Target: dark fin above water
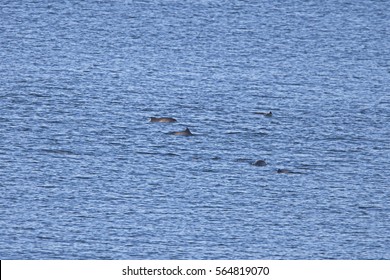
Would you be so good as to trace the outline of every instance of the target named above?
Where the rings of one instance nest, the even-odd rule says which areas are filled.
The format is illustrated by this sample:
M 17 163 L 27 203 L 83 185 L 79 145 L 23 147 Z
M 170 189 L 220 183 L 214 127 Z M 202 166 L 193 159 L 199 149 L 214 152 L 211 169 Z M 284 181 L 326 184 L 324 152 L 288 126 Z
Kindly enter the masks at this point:
M 173 132 L 170 134 L 181 136 L 193 136 L 193 133 L 188 129 L 190 128 L 187 128 L 183 131 Z
M 253 163 L 252 164 L 252 165 L 257 166 L 266 166 L 267 164 L 265 160 L 257 160 Z

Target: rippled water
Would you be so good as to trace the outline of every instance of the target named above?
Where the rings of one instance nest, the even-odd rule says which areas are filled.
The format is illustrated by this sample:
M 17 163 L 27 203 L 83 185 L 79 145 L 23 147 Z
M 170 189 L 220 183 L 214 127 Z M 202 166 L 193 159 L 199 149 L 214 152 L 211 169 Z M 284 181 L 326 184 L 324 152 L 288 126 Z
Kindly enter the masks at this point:
M 0 5 L 0 259 L 390 259 L 390 187 L 389 183 L 390 143 L 390 3 L 386 1 L 250 1 L 135 1 L 3 1 Z M 150 116 L 176 117 L 177 123 L 149 123 Z M 193 137 L 173 136 L 169 132 L 182 130 L 187 127 L 194 133 Z M 269 164 L 265 167 L 250 165 L 260 158 Z M 277 169 L 290 169 L 290 174 L 278 174 Z M 273 111 L 272 117 L 253 114 Z

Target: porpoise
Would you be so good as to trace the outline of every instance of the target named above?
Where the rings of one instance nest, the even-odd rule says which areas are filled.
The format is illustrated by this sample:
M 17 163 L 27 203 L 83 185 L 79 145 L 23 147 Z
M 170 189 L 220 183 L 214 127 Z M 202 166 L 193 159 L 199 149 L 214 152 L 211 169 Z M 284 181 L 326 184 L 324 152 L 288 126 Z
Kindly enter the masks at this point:
M 256 112 L 253 114 L 257 114 L 262 115 L 267 117 L 271 117 L 272 116 L 272 112 L 270 111 L 271 112 L 266 113 L 268 112 Z
M 173 135 L 184 136 L 193 136 L 192 132 L 188 129 L 190 128 L 187 128 L 183 131 L 173 132 L 169 133 Z

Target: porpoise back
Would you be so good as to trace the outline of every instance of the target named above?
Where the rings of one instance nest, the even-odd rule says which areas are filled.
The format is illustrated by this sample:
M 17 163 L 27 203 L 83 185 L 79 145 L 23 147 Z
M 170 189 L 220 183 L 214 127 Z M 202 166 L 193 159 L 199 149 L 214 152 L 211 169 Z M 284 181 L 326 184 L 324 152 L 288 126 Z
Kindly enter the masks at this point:
M 173 132 L 170 134 L 181 136 L 193 136 L 192 132 L 188 129 L 190 128 L 187 128 L 183 131 Z
M 263 115 L 264 116 L 268 117 L 272 117 L 272 112 L 271 111 L 269 112 L 255 112 L 255 114 Z

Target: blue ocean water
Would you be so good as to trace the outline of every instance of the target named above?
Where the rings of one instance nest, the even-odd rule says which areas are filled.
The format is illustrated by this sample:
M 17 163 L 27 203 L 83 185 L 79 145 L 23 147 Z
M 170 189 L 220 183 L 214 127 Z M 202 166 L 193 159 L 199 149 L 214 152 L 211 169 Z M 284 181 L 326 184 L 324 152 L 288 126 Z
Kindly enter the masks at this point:
M 50 1 L 21 0 L 0 2 L 0 259 L 390 259 L 390 182 L 390 2 L 369 0 L 357 1 L 326 1 L 184 0 Z M 151 116 L 176 118 L 178 123 L 149 123 Z M 190 127 L 195 136 L 183 137 L 168 134 Z M 267 167 L 250 164 L 260 159 L 267 161 Z M 278 174 L 277 169 L 290 169 L 290 174 Z M 272 117 L 255 114 L 271 111 Z

